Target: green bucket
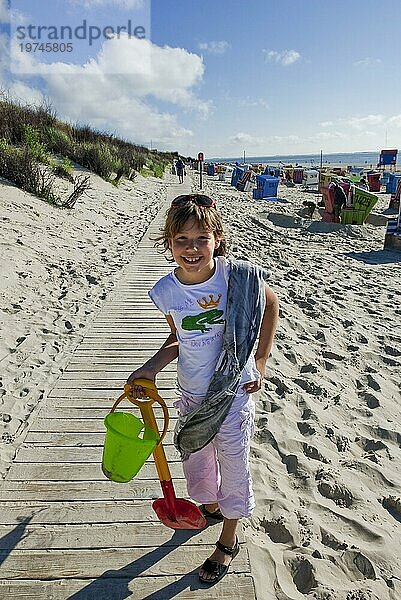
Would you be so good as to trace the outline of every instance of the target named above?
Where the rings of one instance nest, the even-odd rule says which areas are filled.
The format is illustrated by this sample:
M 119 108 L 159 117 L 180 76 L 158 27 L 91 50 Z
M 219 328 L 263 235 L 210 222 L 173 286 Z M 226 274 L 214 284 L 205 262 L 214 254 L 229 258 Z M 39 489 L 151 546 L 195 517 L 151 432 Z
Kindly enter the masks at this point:
M 131 480 L 139 471 L 154 450 L 159 440 L 159 438 L 155 431 L 146 426 L 140 419 L 129 413 L 119 412 L 111 412 L 104 418 L 104 423 L 106 427 L 106 434 L 103 451 L 102 468 L 104 474 L 114 482 L 125 483 Z M 138 436 L 144 430 L 142 438 Z

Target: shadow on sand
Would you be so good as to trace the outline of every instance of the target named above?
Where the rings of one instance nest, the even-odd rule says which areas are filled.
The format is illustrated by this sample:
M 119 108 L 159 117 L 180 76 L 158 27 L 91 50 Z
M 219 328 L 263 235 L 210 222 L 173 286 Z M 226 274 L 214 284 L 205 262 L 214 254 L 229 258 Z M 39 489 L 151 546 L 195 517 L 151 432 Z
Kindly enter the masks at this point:
M 372 265 L 390 264 L 401 263 L 401 252 L 392 251 L 388 250 L 375 250 L 377 251 L 359 252 L 349 252 L 344 254 L 346 257 Z

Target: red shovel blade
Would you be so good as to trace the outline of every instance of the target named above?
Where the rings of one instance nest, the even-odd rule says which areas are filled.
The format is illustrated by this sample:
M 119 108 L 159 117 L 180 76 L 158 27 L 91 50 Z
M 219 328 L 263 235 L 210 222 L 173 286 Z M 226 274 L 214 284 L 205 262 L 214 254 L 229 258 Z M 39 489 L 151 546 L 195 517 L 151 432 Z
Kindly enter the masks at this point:
M 154 501 L 152 505 L 160 521 L 165 525 L 173 529 L 203 529 L 206 525 L 206 520 L 205 518 L 197 506 L 188 500 L 175 498 L 174 503 L 174 509 L 170 510 L 166 501 L 163 497 Z

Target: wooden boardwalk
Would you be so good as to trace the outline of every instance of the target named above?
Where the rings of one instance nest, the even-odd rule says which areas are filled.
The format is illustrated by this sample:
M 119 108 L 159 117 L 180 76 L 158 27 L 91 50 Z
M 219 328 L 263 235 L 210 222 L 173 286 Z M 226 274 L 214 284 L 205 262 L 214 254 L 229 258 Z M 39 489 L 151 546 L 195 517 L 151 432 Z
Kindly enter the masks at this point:
M 168 327 L 145 293 L 157 279 L 172 268 L 155 250 L 151 240 L 162 223 L 163 209 L 145 235 L 132 262 L 125 269 L 114 290 L 74 353 L 68 366 L 33 421 L 24 442 L 5 480 L 0 483 L 0 598 L 43 600 L 119 600 L 130 598 L 141 600 L 162 600 L 181 598 L 254 600 L 255 594 L 246 545 L 241 537 L 242 547 L 227 576 L 215 587 L 208 588 L 197 579 L 198 567 L 211 552 L 220 530 L 219 524 L 200 531 L 173 531 L 160 524 L 151 506 L 151 500 L 162 495 L 153 462 L 149 460 L 133 481 L 127 484 L 115 484 L 105 478 L 100 469 L 104 436 L 103 420 L 130 372 L 157 349 L 168 335 Z M 177 496 L 186 497 L 186 489 L 180 462 L 173 446 L 171 431 L 166 438 L 165 448 L 171 469 Z M 171 364 L 157 377 L 160 391 L 170 407 L 175 396 L 175 365 Z M 169 197 L 184 187 L 172 186 Z M 174 424 L 174 409 L 169 412 Z

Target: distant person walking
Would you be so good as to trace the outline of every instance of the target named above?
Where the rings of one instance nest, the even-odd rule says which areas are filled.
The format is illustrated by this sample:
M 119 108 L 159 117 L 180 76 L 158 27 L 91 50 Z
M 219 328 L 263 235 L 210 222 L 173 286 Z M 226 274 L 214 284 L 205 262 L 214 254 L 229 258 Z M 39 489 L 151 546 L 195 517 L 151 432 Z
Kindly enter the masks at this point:
M 177 175 L 179 179 L 179 183 L 183 183 L 184 182 L 184 178 L 185 166 L 184 162 L 179 158 L 176 162 L 175 165 Z

